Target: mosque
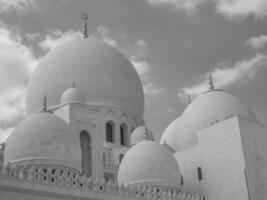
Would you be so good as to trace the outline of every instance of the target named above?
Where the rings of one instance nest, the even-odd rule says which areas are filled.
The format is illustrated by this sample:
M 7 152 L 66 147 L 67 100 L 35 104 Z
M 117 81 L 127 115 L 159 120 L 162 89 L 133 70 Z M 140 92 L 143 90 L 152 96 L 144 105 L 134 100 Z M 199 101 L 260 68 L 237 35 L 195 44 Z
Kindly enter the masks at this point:
M 29 83 L 26 96 L 27 117 L 16 127 L 1 149 L 0 154 L 0 200 L 132 200 L 136 199 L 147 200 L 267 200 L 267 129 L 259 121 L 251 109 L 234 96 L 224 91 L 215 88 L 210 77 L 210 87 L 188 104 L 183 113 L 168 126 L 161 137 L 160 142 L 155 142 L 153 134 L 145 124 L 143 117 L 144 111 L 144 95 L 141 81 L 134 67 L 126 57 L 113 47 L 94 38 L 88 38 L 85 21 L 83 27 L 83 37 L 61 44 L 45 56 L 34 72 Z

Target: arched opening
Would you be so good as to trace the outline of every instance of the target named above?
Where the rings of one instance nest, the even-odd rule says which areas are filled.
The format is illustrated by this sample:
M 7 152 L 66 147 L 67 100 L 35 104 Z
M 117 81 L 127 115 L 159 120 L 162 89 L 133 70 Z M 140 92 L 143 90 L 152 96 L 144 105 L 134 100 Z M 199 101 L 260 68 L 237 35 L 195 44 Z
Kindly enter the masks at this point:
M 81 156 L 81 160 L 82 174 L 84 174 L 89 177 L 91 176 L 91 167 L 92 169 L 91 162 L 91 140 L 88 132 L 84 130 L 80 132 L 80 138 Z
M 111 142 L 111 144 L 114 140 L 114 123 L 112 121 L 108 121 L 106 124 L 106 140 L 107 142 Z
M 127 145 L 127 139 L 128 141 L 127 132 L 127 126 L 125 124 L 121 124 L 120 127 L 120 144 L 123 145 Z

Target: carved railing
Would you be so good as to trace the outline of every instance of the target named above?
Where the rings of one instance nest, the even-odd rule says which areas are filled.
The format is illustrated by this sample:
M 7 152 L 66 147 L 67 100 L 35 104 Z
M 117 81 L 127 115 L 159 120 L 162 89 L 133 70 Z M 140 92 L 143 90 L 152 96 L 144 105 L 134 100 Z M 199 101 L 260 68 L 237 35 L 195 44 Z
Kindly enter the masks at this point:
M 105 180 L 98 177 L 91 177 L 81 176 L 75 172 L 67 169 L 60 169 L 47 167 L 33 166 L 22 166 L 12 167 L 8 165 L 0 170 L 0 179 L 8 179 L 43 184 L 47 184 L 53 186 L 58 186 L 71 188 L 79 190 L 101 193 L 111 195 L 115 195 L 123 197 L 126 199 L 154 200 L 207 200 L 207 198 L 203 196 L 189 194 L 172 190 L 156 188 L 151 186 L 139 185 L 120 185 L 116 182 L 114 183 L 110 181 L 106 182 Z
M 113 170 L 113 171 L 117 171 L 119 167 L 116 163 L 112 162 L 105 161 L 104 163 L 103 161 L 103 165 L 104 169 Z

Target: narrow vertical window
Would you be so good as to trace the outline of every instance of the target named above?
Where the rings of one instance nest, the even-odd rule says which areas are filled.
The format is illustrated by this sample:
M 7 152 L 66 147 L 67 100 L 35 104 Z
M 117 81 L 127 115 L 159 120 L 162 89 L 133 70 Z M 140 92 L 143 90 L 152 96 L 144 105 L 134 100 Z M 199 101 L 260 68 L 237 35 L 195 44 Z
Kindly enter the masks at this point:
M 103 153 L 103 162 L 107 161 L 106 160 L 105 153 Z
M 198 175 L 198 179 L 199 181 L 203 180 L 203 176 L 201 167 L 198 167 L 197 170 Z
M 181 184 L 183 187 L 184 184 L 183 175 L 181 175 Z
M 107 142 L 111 142 L 111 144 L 114 140 L 114 123 L 112 121 L 108 121 L 106 124 L 106 140 Z
M 90 137 L 88 132 L 84 130 L 80 132 L 80 138 L 81 156 L 81 161 L 82 173 L 89 177 L 91 176 L 91 143 Z
M 125 124 L 121 124 L 120 127 L 120 144 L 123 145 L 127 145 L 127 128 Z

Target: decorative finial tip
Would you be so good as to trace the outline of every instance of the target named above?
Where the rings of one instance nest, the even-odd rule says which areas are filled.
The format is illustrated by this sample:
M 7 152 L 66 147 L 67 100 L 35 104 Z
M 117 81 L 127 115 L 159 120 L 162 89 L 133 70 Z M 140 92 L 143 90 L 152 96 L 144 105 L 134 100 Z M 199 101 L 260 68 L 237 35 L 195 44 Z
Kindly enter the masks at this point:
M 82 28 L 81 33 L 82 31 L 83 38 L 88 38 L 87 29 L 87 24 L 86 20 L 88 19 L 88 15 L 85 13 L 84 12 L 81 16 L 81 17 L 84 21 L 83 20 Z
M 85 13 L 84 12 L 81 16 L 83 20 L 87 20 L 88 19 L 88 15 Z
M 44 92 L 43 105 L 43 111 L 47 111 L 47 98 L 45 93 Z
M 209 90 L 214 90 L 214 84 L 212 74 L 209 74 Z
M 73 82 L 72 87 L 75 88 L 76 88 L 76 86 L 75 82 Z

